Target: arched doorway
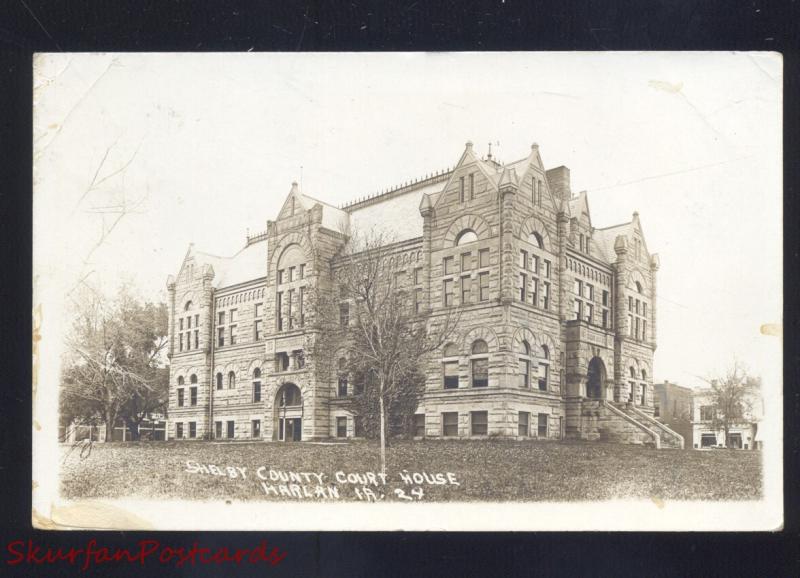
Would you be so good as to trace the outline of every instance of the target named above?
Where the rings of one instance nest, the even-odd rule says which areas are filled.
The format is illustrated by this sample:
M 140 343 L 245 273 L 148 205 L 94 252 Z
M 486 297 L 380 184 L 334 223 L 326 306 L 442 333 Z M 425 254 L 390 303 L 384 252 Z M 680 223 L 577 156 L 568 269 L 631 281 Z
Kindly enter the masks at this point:
M 588 398 L 599 399 L 604 398 L 604 392 L 606 377 L 606 371 L 603 361 L 598 357 L 593 357 L 590 361 L 588 367 L 586 386 L 586 394 Z
M 287 383 L 280 387 L 276 395 L 274 404 L 275 424 L 275 438 L 279 441 L 301 441 L 302 437 L 302 416 L 303 412 L 301 391 L 295 384 Z

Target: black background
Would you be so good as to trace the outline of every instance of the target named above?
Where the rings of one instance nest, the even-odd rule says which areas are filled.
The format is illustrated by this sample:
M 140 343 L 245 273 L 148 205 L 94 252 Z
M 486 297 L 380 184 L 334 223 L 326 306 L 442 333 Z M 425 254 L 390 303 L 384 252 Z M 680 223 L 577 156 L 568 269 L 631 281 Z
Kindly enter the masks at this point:
M 800 536 L 797 517 L 798 431 L 798 356 L 795 330 L 797 326 L 798 204 L 798 46 L 800 14 L 799 2 L 646 0 L 550 2 L 414 2 L 202 2 L 126 0 L 107 1 L 7 0 L 0 4 L 0 246 L 2 250 L 0 361 L 0 478 L 2 485 L 0 574 L 12 576 L 349 576 L 510 576 L 545 575 L 590 576 L 800 576 Z M 522 50 L 769 50 L 784 54 L 784 270 L 785 531 L 772 533 L 274 533 L 236 533 L 44 532 L 31 529 L 31 369 L 31 153 L 32 53 L 39 51 L 251 51 Z M 250 547 L 263 537 L 289 554 L 278 568 L 227 565 L 177 569 L 160 565 L 103 567 L 85 572 L 65 564 L 36 568 L 6 566 L 8 541 L 31 538 L 45 546 L 83 547 L 91 537 L 104 547 L 133 547 L 139 539 L 154 538 L 166 545 Z M 742 236 L 757 235 L 759 231 L 742 222 Z

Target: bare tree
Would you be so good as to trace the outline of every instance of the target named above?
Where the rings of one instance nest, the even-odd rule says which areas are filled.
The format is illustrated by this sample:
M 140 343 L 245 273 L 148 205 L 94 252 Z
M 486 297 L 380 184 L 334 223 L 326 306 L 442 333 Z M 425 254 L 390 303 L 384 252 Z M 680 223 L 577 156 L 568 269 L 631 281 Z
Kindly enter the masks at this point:
M 390 239 L 379 233 L 362 234 L 348 230 L 345 243 L 337 257 L 332 274 L 334 287 L 318 287 L 310 296 L 316 338 L 311 346 L 319 370 L 331 378 L 338 373 L 346 373 L 357 389 L 355 404 L 368 432 L 377 432 L 380 441 L 381 471 L 385 473 L 390 420 L 407 432 L 410 420 L 424 390 L 425 376 L 424 366 L 431 353 L 441 348 L 457 325 L 458 313 L 451 308 L 434 316 L 429 309 L 417 302 L 394 263 L 399 251 Z M 347 365 L 339 368 L 338 359 L 342 353 Z
M 752 412 L 753 393 L 760 389 L 761 383 L 760 378 L 748 375 L 747 371 L 738 361 L 734 361 L 732 365 L 723 376 L 706 380 L 710 385 L 710 399 L 713 409 L 713 415 L 712 424 L 715 430 L 723 429 L 726 446 L 730 447 L 730 440 L 729 431 L 733 425 L 745 421 Z
M 148 413 L 163 407 L 167 399 L 168 383 L 161 362 L 161 356 L 167 345 L 167 309 L 164 303 L 139 302 L 123 288 L 115 300 L 107 300 L 100 294 L 88 287 L 74 299 L 77 309 L 72 331 L 67 339 L 67 351 L 63 365 L 60 397 L 61 413 L 90 422 L 102 420 L 105 424 L 107 441 L 111 441 L 114 426 L 120 417 L 138 432 L 138 425 Z

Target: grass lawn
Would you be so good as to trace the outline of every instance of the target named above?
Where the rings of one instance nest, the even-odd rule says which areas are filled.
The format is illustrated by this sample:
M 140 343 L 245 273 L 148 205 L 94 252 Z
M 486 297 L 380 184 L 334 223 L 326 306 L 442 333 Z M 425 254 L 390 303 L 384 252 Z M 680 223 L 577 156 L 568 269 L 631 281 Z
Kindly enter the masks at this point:
M 714 451 L 684 451 L 600 443 L 495 440 L 431 441 L 395 441 L 388 450 L 387 483 L 381 486 L 367 485 L 390 500 L 400 499 L 394 490 L 399 487 L 407 495 L 416 485 L 423 487 L 424 501 L 553 501 L 628 498 L 672 500 L 739 500 L 760 499 L 762 490 L 761 452 L 724 450 Z M 175 442 L 159 442 L 94 444 L 88 457 L 81 458 L 80 451 L 64 446 L 61 467 L 62 493 L 65 498 L 105 498 L 126 497 L 239 500 L 244 499 L 281 500 L 294 499 L 266 493 L 256 472 L 261 465 L 265 476 L 271 470 L 325 474 L 323 487 L 329 487 L 337 472 L 354 473 L 379 472 L 379 449 L 376 443 L 318 444 Z M 454 474 L 459 484 L 406 484 L 399 477 L 401 471 Z M 200 464 L 212 464 L 224 471 L 228 466 L 246 468 L 246 477 L 187 472 L 187 459 Z M 339 499 L 358 499 L 353 484 L 336 484 L 340 492 Z M 311 488 L 317 485 L 313 477 L 301 483 Z M 276 487 L 282 482 L 266 482 Z

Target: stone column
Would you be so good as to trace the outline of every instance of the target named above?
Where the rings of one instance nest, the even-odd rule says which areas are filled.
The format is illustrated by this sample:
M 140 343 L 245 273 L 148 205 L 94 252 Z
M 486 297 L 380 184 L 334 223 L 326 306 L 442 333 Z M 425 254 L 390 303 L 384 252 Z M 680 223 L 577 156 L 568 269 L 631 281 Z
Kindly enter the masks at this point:
M 657 346 L 657 273 L 660 267 L 660 257 L 655 253 L 651 258 L 650 263 L 651 284 L 650 299 L 650 311 L 649 328 L 647 338 L 654 351 Z
M 619 395 L 620 401 L 626 401 L 630 393 L 630 387 L 623 363 L 622 356 L 622 345 L 628 337 L 629 333 L 628 320 L 628 311 L 625 287 L 625 283 L 627 272 L 628 250 L 628 242 L 626 237 L 620 235 L 615 240 L 614 249 L 617 256 L 616 262 L 612 266 L 614 273 L 614 282 L 613 291 L 615 343 L 614 378 L 619 385 Z

